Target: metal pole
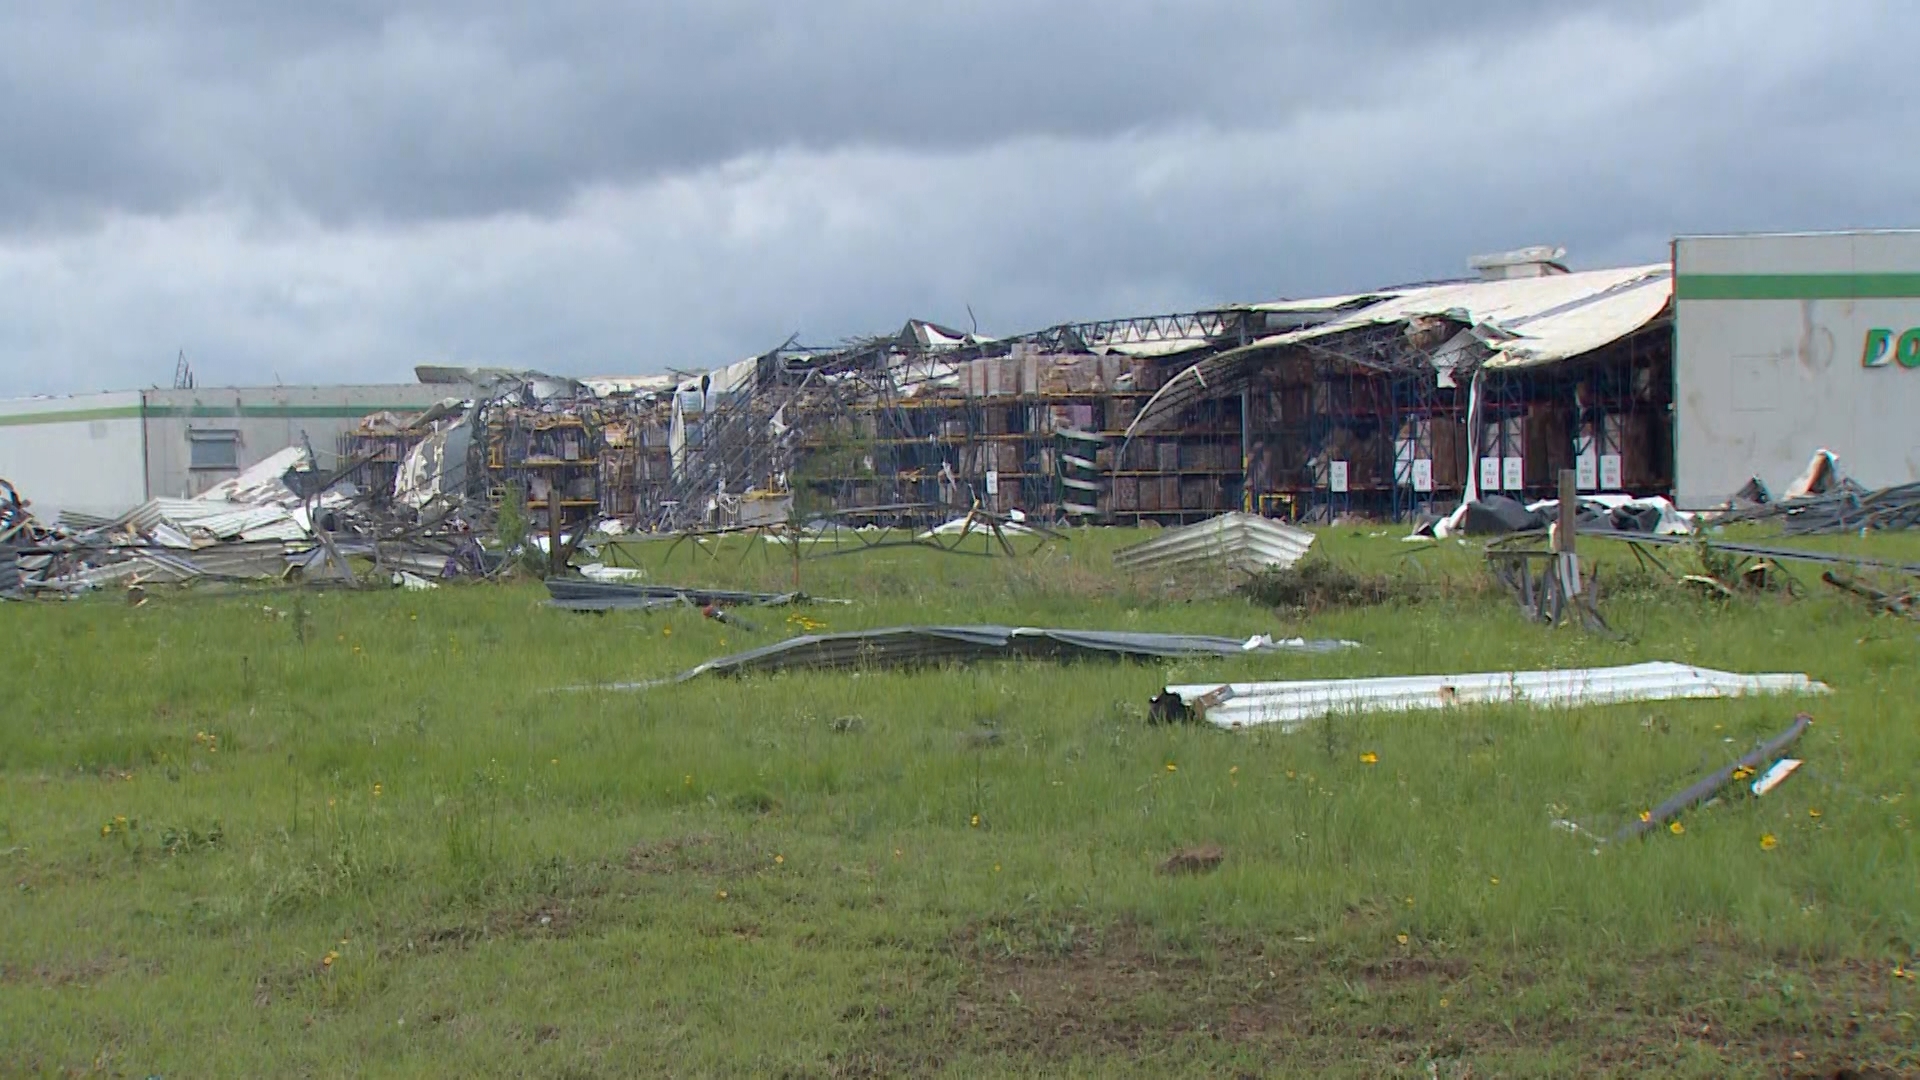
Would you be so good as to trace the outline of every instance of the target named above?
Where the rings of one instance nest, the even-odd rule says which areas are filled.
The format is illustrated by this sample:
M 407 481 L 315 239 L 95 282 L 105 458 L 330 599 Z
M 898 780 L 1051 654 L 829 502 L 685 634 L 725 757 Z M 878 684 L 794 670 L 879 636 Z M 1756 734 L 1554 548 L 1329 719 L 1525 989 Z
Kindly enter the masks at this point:
M 1581 592 L 1580 571 L 1576 549 L 1577 521 L 1576 472 L 1570 469 L 1562 469 L 1559 473 L 1559 518 L 1554 544 L 1561 596 L 1565 599 L 1567 610 L 1577 606 Z

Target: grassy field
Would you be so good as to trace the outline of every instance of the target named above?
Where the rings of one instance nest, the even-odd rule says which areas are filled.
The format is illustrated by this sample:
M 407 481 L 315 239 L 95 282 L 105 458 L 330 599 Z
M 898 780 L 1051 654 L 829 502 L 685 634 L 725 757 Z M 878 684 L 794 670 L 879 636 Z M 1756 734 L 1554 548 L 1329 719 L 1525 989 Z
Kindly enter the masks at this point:
M 117 598 L 0 607 L 9 661 L 0 676 L 0 1074 L 148 1077 L 306 1075 L 1412 1075 L 1912 1075 L 1920 1071 L 1920 859 L 1912 823 L 1920 742 L 1915 624 L 1875 616 L 1799 571 L 1805 594 L 1708 601 L 1636 573 L 1613 551 L 1605 612 L 1624 642 L 1525 624 L 1463 545 L 1421 546 L 1345 530 L 1323 533 L 1320 559 L 1394 577 L 1391 603 L 1308 612 L 1266 610 L 1203 581 L 1126 580 L 1107 556 L 1133 533 L 1093 531 L 1010 560 L 894 550 L 806 560 L 801 584 L 854 604 L 756 611 L 757 634 L 685 612 L 580 616 L 545 609 L 539 585 L 444 587 L 431 593 L 161 592 L 136 609 Z M 1540 711 L 1511 707 L 1331 720 L 1294 734 L 1148 726 L 1144 702 L 1166 682 L 1536 668 L 1644 659 L 1809 673 L 1835 687 L 1832 696 Z M 1348 637 L 1368 646 L 1350 653 L 1148 665 L 1003 663 L 925 672 L 811 673 L 604 693 L 561 687 L 649 679 L 798 631 L 805 619 L 832 628 L 951 622 Z M 1557 818 L 1608 831 L 1787 724 L 1802 707 L 1815 715 L 1800 773 L 1767 799 L 1736 798 L 1686 814 L 1683 829 L 1598 853 Z M 789 589 L 795 571 L 778 550 L 738 540 L 703 551 L 636 543 L 621 554 L 660 581 Z M 1159 874 L 1170 854 L 1208 844 L 1225 853 L 1213 873 Z M 1906 537 L 1874 551 L 1916 555 Z

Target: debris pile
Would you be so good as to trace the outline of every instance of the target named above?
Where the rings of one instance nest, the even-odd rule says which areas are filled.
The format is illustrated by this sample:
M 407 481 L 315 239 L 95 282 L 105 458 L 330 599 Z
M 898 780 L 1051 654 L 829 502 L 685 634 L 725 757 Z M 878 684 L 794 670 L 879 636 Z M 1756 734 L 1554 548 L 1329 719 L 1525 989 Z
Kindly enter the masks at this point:
M 402 514 L 376 504 L 342 472 L 322 474 L 306 447 L 288 447 L 195 498 L 154 498 L 110 520 L 63 512 L 51 527 L 32 518 L 25 502 L 7 486 L 6 566 L 12 567 L 12 595 L 70 595 L 105 587 L 216 581 L 302 580 L 313 583 L 357 585 L 373 579 L 422 587 L 428 578 L 491 574 L 499 569 L 501 559 L 479 547 L 476 528 L 491 518 L 484 504 L 442 502 Z M 0 586 L 9 576 L 0 568 Z

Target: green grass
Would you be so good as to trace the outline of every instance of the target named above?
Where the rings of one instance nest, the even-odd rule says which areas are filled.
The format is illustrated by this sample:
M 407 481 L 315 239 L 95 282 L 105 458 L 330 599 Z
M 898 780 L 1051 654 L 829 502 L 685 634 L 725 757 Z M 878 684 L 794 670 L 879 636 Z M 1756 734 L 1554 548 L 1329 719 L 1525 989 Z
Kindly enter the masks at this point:
M 158 593 L 140 609 L 115 600 L 0 606 L 9 662 L 0 678 L 0 1071 L 32 1075 L 1231 1075 L 1830 1075 L 1842 1066 L 1918 1070 L 1920 986 L 1900 976 L 1920 948 L 1920 860 L 1912 828 L 1920 687 L 1914 624 L 1874 616 L 1800 572 L 1807 595 L 1710 602 L 1659 585 L 1610 550 L 1604 611 L 1624 642 L 1529 625 L 1485 583 L 1472 547 L 1325 532 L 1322 557 L 1412 583 L 1409 602 L 1307 614 L 1261 610 L 1209 582 L 1119 578 L 1107 554 L 1135 534 L 1094 530 L 1013 560 L 893 550 L 805 560 L 802 587 L 855 604 L 753 612 L 757 635 L 682 612 L 580 616 L 547 610 L 537 585 L 448 587 L 429 593 Z M 1165 682 L 1533 668 L 1660 658 L 1742 670 L 1805 671 L 1834 685 L 1833 696 L 1540 711 L 1508 707 L 1324 721 L 1296 734 L 1147 726 L 1144 703 Z M 926 672 L 809 673 L 606 693 L 557 687 L 653 678 L 796 631 L 789 613 L 842 629 L 903 623 L 972 622 L 1351 637 L 1369 648 L 1342 655 L 1155 664 L 990 664 Z M 1564 817 L 1605 832 L 1784 726 L 1801 707 L 1815 714 L 1800 773 L 1767 799 L 1734 798 L 1686 815 L 1685 831 L 1602 852 L 1551 823 Z M 736 540 L 704 551 L 634 543 L 617 555 L 660 580 L 786 590 L 795 571 L 780 549 Z M 1226 852 L 1215 873 L 1158 875 L 1169 853 L 1209 843 Z M 1828 542 L 1906 558 L 1909 537 Z

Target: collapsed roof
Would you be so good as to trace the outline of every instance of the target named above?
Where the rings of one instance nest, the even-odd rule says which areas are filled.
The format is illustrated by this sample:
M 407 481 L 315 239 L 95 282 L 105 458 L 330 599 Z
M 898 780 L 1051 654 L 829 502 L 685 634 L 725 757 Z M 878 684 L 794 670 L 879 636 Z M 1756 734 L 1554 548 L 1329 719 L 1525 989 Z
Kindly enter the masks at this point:
M 1423 360 L 1443 377 L 1458 369 L 1512 370 L 1536 368 L 1583 357 L 1652 325 L 1671 311 L 1672 266 L 1660 264 L 1501 280 L 1443 283 L 1373 293 L 1254 305 L 1270 325 L 1291 327 L 1205 358 L 1175 374 L 1143 407 L 1127 434 L 1157 429 L 1193 403 L 1241 389 L 1251 372 L 1284 349 L 1299 349 L 1369 366 L 1392 367 L 1393 360 L 1370 360 L 1369 354 Z M 1348 339 L 1385 328 L 1392 332 L 1399 349 L 1342 349 Z

